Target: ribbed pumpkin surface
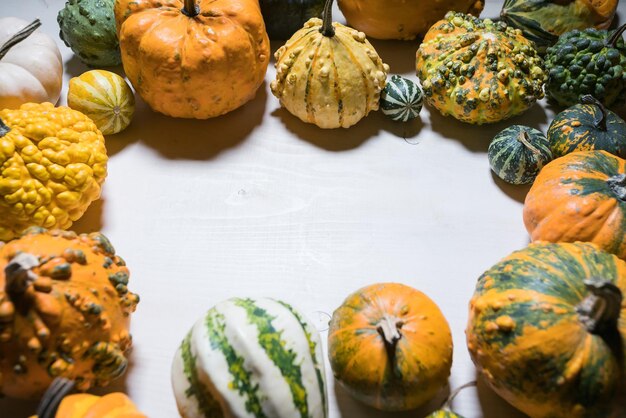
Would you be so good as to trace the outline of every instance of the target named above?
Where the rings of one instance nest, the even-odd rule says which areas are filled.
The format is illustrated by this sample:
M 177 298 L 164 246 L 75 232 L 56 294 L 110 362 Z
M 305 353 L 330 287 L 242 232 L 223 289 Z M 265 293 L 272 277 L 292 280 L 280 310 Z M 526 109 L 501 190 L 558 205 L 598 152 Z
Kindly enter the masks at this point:
M 626 368 L 618 359 L 626 354 L 625 347 L 607 343 L 604 337 L 589 331 L 579 315 L 578 308 L 590 293 L 583 281 L 597 276 L 615 285 L 626 293 L 626 263 L 588 243 L 565 243 L 559 244 L 541 243 L 513 253 L 487 271 L 479 278 L 475 293 L 470 303 L 470 315 L 466 334 L 470 353 L 479 370 L 493 390 L 521 411 L 534 418 L 562 417 L 609 417 L 608 408 L 613 396 L 625 396 L 614 392 L 623 381 Z M 618 325 L 617 338 L 623 340 L 626 336 L 626 304 L 622 304 Z
M 114 134 L 120 132 L 130 124 L 134 111 L 135 102 L 133 92 L 123 78 L 112 72 L 101 70 L 92 70 L 70 80 L 68 95 L 68 106 L 83 113 L 93 120 L 96 125 L 104 135 Z
M 385 86 L 387 74 L 389 67 L 383 63 L 374 48 L 362 33 L 338 23 L 332 23 L 335 32 L 333 36 L 326 36 L 321 33 L 322 20 L 315 18 L 308 21 L 303 29 L 295 33 L 291 39 L 276 52 L 276 80 L 271 83 L 271 91 L 288 111 L 302 120 L 326 129 L 343 127 L 347 128 L 357 123 L 371 111 L 378 110 L 381 91 Z
M 584 241 L 593 242 L 606 251 L 616 254 L 626 260 L 626 161 L 603 151 L 587 151 L 568 154 L 551 162 L 541 170 L 526 198 L 523 215 L 525 224 L 533 241 L 567 242 Z
M 399 283 L 382 283 L 368 286 L 351 294 L 333 314 L 328 335 L 328 347 L 331 366 L 336 379 L 356 398 L 370 406 L 384 410 L 409 410 L 423 405 L 435 396 L 444 386 L 450 373 L 453 347 L 448 323 L 436 304 L 422 292 Z
M 172 370 L 172 382 L 180 414 L 184 418 L 219 417 L 248 418 L 324 418 L 327 414 L 326 389 L 321 344 L 317 332 L 305 318 L 286 303 L 269 299 L 249 299 L 233 298 L 217 305 L 195 324 L 182 343 L 175 357 Z

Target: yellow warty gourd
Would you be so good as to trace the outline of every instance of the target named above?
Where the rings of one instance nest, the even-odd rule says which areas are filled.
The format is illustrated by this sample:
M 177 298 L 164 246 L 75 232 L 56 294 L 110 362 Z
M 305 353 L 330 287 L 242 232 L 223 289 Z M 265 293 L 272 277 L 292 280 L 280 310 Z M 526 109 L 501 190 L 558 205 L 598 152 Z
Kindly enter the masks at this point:
M 385 86 L 389 66 L 384 64 L 372 45 L 367 40 L 365 34 L 335 22 L 333 24 L 331 14 L 332 0 L 328 0 L 326 6 L 323 20 L 316 18 L 311 19 L 283 46 L 275 53 L 277 75 L 271 86 L 272 93 L 280 99 L 281 105 L 304 122 L 312 123 L 322 128 L 347 128 L 357 123 L 371 111 L 378 110 L 381 91 Z
M 31 226 L 66 229 L 83 214 L 91 202 L 99 198 L 101 187 L 107 173 L 106 169 L 107 157 L 103 136 L 92 121 L 84 114 L 66 107 L 55 108 L 51 103 L 36 104 L 28 103 L 15 110 L 0 110 L 0 241 L 7 241 L 19 236 L 24 229 Z

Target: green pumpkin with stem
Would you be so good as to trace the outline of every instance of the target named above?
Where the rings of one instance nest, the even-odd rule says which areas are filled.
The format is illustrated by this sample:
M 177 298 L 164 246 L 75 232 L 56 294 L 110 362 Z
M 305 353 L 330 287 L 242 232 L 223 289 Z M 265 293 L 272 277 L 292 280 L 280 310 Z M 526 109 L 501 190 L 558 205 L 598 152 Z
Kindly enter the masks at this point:
M 581 103 L 573 106 L 558 114 L 550 125 L 547 135 L 552 153 L 555 158 L 577 151 L 603 150 L 622 158 L 626 158 L 626 122 L 613 112 L 609 110 L 600 102 L 591 95 L 586 95 L 581 98 Z
M 532 183 L 542 167 L 552 160 L 552 154 L 550 150 L 548 141 L 544 134 L 536 129 L 519 125 L 513 125 L 497 134 L 492 141 L 488 149 L 488 157 L 490 165 L 494 173 L 503 180 L 509 183 L 518 185 Z

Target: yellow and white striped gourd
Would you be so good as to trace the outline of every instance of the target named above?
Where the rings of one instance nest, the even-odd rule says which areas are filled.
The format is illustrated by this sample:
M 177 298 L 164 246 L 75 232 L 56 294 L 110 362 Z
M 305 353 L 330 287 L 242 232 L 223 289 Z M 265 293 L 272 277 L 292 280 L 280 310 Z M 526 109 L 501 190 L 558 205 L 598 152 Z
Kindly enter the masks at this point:
M 280 100 L 282 106 L 303 121 L 328 129 L 343 127 L 347 128 L 357 123 L 371 111 L 378 110 L 381 91 L 385 86 L 389 66 L 384 64 L 376 51 L 366 38 L 366 34 L 332 21 L 332 0 L 327 0 L 323 20 L 316 18 L 311 19 L 283 46 L 275 53 L 277 76 L 271 84 L 272 93 Z
M 132 90 L 123 78 L 116 74 L 105 70 L 91 70 L 71 79 L 68 94 L 68 106 L 83 113 L 93 120 L 96 125 L 104 135 L 115 134 L 125 129 L 131 122 L 134 112 L 135 102 Z
M 179 411 L 183 418 L 223 417 L 236 418 L 256 418 L 260 417 L 283 418 L 325 418 L 328 414 L 323 354 L 318 332 L 304 317 L 288 304 L 273 299 L 258 299 L 234 298 L 220 303 L 214 307 L 192 327 L 175 356 L 172 368 L 172 384 Z

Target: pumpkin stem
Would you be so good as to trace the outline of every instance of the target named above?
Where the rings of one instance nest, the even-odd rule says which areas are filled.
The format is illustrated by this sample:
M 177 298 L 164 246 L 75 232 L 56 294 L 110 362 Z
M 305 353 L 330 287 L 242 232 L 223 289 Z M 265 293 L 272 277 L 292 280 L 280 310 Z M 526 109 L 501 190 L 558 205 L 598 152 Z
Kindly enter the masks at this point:
M 12 47 L 29 37 L 33 32 L 41 26 L 41 22 L 38 18 L 16 33 L 7 41 L 0 47 L 0 61 L 7 54 Z
M 75 382 L 65 378 L 55 378 L 44 394 L 37 409 L 37 418 L 54 418 L 61 402 L 65 396 L 72 392 L 75 386 Z
M 441 408 L 447 411 L 451 411 L 451 404 L 455 397 L 463 390 L 469 387 L 476 386 L 477 386 L 477 381 L 472 381 L 465 384 L 464 384 L 457 388 L 453 391 L 451 393 L 447 399 L 444 403 Z
M 527 131 L 523 130 L 522 130 L 517 138 L 519 142 L 520 142 L 533 153 L 537 155 L 541 154 L 540 150 L 539 150 L 534 146 L 532 144 L 529 136 Z
M 611 47 L 615 48 L 618 40 L 622 37 L 622 35 L 626 29 L 626 24 L 624 24 L 618 28 L 607 40 L 607 45 Z
M 187 16 L 192 18 L 198 15 L 199 13 L 199 8 L 195 0 L 184 0 L 184 5 L 182 9 L 181 10 L 182 13 Z
M 402 334 L 399 331 L 404 324 L 401 320 L 398 319 L 385 314 L 382 318 L 377 327 L 378 333 L 382 336 L 389 360 L 395 375 L 396 369 L 393 365 L 395 363 L 396 349 L 398 341 L 402 338 Z
M 335 31 L 333 25 L 332 18 L 332 14 L 333 0 L 327 0 L 324 7 L 323 16 L 323 24 L 320 31 L 324 36 L 329 37 L 335 37 Z
M 603 334 L 612 329 L 616 328 L 620 314 L 623 297 L 621 291 L 615 284 L 597 277 L 594 277 L 584 281 L 585 285 L 590 292 L 576 308 L 580 320 L 591 333 L 598 334 Z
M 31 254 L 21 252 L 14 256 L 10 262 L 5 266 L 5 290 L 14 302 L 22 297 L 31 283 L 36 280 L 36 276 L 31 270 L 35 267 L 40 265 L 39 259 L 35 256 Z
M 605 106 L 601 102 L 591 95 L 585 95 L 581 97 L 581 103 L 595 105 L 599 107 L 601 111 L 601 116 L 599 120 L 595 120 L 594 123 L 595 127 L 603 131 L 607 131 L 606 118 L 607 120 L 607 110 Z
M 612 192 L 622 201 L 626 201 L 626 174 L 622 173 L 614 176 L 608 179 L 607 183 Z
M 9 133 L 11 129 L 0 119 L 0 138 L 4 137 L 5 135 Z

